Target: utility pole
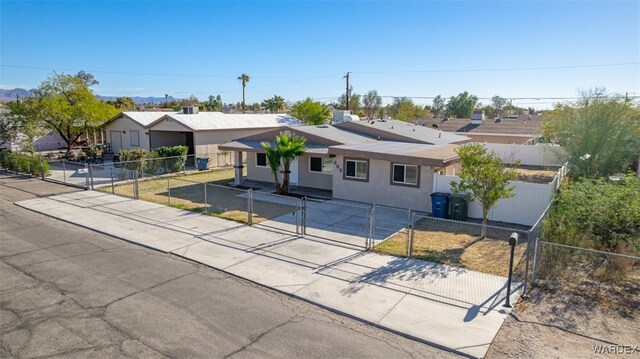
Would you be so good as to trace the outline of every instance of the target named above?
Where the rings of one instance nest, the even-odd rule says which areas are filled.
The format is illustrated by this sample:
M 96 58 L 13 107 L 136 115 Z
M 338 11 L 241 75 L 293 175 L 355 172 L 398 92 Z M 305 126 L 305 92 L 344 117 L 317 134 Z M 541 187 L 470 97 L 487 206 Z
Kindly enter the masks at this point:
M 349 78 L 350 72 L 347 72 L 345 76 L 343 78 L 347 79 L 346 80 L 346 109 L 348 112 L 349 108 L 349 101 L 350 93 L 349 88 L 350 90 L 349 83 Z

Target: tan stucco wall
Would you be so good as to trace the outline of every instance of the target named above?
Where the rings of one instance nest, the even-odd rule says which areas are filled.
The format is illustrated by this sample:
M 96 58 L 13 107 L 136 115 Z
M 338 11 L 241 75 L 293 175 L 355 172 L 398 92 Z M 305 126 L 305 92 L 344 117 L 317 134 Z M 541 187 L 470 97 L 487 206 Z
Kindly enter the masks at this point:
M 525 138 L 525 137 L 512 136 L 506 135 L 492 135 L 482 134 L 464 133 L 464 136 L 471 138 L 471 142 L 488 143 L 516 144 L 523 144 L 530 140 L 530 137 Z
M 144 128 L 125 116 L 121 116 L 121 117 L 110 123 L 103 128 L 106 137 L 105 138 L 108 143 L 112 143 L 111 138 L 111 131 L 117 131 L 121 133 L 122 141 L 122 149 L 137 149 L 139 148 L 149 150 L 149 136 L 144 133 L 149 131 Z M 140 146 L 132 146 L 131 143 L 130 131 L 139 131 Z M 123 130 L 127 133 L 122 133 Z
M 256 153 L 250 152 L 246 154 L 247 160 L 246 166 L 247 170 L 247 179 L 257 181 L 273 182 L 274 178 L 269 167 L 256 167 Z
M 308 187 L 327 190 L 331 190 L 333 183 L 333 175 L 330 173 L 325 173 L 309 172 L 309 156 L 300 156 L 298 159 L 298 186 Z
M 349 180 L 343 179 L 343 156 L 337 156 L 336 158 L 339 168 L 334 169 L 333 180 L 333 197 L 341 199 L 358 201 L 402 208 L 409 208 L 422 211 L 431 212 L 431 200 L 430 195 L 433 188 L 433 168 L 426 166 L 420 166 L 420 187 L 415 187 L 391 185 L 391 164 L 389 161 L 375 160 L 369 160 L 369 178 L 368 182 Z

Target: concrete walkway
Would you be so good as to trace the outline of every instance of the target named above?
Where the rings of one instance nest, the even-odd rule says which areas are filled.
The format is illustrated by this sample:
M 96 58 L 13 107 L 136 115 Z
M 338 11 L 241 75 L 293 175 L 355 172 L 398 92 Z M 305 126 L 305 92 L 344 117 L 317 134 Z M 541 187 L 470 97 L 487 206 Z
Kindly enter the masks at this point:
M 290 233 L 248 226 L 214 217 L 94 191 L 85 191 L 44 198 L 40 198 L 17 202 L 19 206 L 128 241 L 164 252 L 169 252 L 230 273 L 386 329 L 473 357 L 483 357 L 509 311 L 502 306 L 505 293 L 505 278 L 422 261 L 368 253 L 349 246 L 343 246 L 316 238 L 302 238 Z

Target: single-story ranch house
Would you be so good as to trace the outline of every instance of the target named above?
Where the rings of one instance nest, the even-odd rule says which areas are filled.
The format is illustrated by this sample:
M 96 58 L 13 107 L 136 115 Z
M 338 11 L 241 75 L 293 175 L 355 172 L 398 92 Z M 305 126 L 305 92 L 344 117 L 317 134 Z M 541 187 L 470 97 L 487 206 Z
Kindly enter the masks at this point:
M 409 208 L 431 212 L 431 202 L 429 196 L 432 192 L 434 173 L 454 175 L 459 166 L 459 159 L 455 152 L 456 145 L 468 142 L 469 138 L 399 121 L 382 121 L 357 121 L 318 126 L 299 126 L 271 130 L 237 139 L 232 142 L 219 145 L 220 150 L 236 151 L 236 185 L 245 185 L 258 182 L 266 186 L 272 186 L 273 176 L 268 166 L 265 152 L 260 143 L 264 141 L 272 143 L 276 135 L 283 131 L 306 138 L 306 152 L 297 158 L 291 166 L 290 183 L 299 187 L 326 191 L 333 198 L 376 203 L 389 206 Z M 247 176 L 243 178 L 241 161 L 243 152 L 247 154 Z
M 420 119 L 411 121 L 422 126 L 436 128 L 449 133 L 453 133 L 468 137 L 474 142 L 485 143 L 520 144 L 535 144 L 539 142 L 543 129 L 544 116 L 540 115 L 530 115 L 526 114 L 506 116 L 498 119 L 487 119 L 483 114 L 474 112 L 471 119 L 443 118 Z
M 242 137 L 263 132 L 270 129 L 286 126 L 296 126 L 301 124 L 297 119 L 285 114 L 227 114 L 219 112 L 199 112 L 197 107 L 186 107 L 180 112 L 122 112 L 102 125 L 101 129 L 108 145 L 108 152 L 115 153 L 121 149 L 142 149 L 149 150 L 163 146 L 185 145 L 189 148 L 189 155 L 193 154 L 197 157 L 205 157 L 214 156 L 219 152 L 218 145 Z

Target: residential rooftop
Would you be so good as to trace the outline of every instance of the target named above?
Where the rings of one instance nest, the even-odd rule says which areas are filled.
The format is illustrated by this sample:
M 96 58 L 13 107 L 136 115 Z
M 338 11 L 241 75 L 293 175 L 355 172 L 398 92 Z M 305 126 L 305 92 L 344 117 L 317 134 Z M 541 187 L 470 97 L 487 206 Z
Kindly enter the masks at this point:
M 472 124 L 471 119 L 443 118 L 436 118 L 412 120 L 413 123 L 425 127 L 435 129 L 434 124 L 440 130 L 448 132 L 459 133 L 482 134 L 498 134 L 521 135 L 528 135 L 530 136 L 542 134 L 542 125 L 545 117 L 541 115 L 520 115 L 516 118 L 486 119 L 479 124 Z
M 423 126 L 419 126 L 413 123 L 397 120 L 389 119 L 391 120 L 366 120 L 337 123 L 335 126 L 342 129 L 365 134 L 383 141 L 397 141 L 417 143 L 432 144 L 432 145 L 454 143 L 465 143 L 471 141 L 468 137 L 446 132 L 439 129 Z

